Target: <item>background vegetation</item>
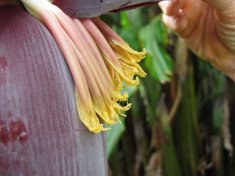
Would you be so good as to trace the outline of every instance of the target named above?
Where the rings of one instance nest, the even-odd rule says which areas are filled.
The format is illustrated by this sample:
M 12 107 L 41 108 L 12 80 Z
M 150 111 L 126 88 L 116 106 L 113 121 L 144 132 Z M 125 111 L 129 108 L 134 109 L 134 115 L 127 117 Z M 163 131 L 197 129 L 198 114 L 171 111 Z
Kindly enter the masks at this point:
M 235 176 L 235 159 L 233 152 L 235 128 L 235 120 L 234 116 L 235 110 L 233 106 L 235 98 L 235 89 L 233 83 L 229 80 L 221 73 L 217 71 L 208 64 L 199 59 L 188 50 L 182 41 L 162 24 L 160 11 L 156 6 L 121 12 L 122 13 L 105 16 L 102 18 L 107 22 L 134 48 L 138 50 L 145 47 L 148 53 L 147 59 L 143 60 L 142 65 L 148 74 L 147 78 L 141 79 L 141 85 L 137 88 L 126 88 L 130 95 L 130 100 L 133 105 L 132 109 L 128 112 L 128 117 L 124 119 L 122 125 L 115 125 L 111 130 L 106 133 L 107 141 L 107 152 L 109 159 L 109 174 L 113 176 L 226 176 Z

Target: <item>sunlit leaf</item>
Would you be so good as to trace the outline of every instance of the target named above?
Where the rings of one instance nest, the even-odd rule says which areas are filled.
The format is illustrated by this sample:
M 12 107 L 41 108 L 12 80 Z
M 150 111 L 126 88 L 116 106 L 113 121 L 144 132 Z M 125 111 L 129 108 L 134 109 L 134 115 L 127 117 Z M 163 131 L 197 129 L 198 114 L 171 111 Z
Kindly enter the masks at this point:
M 107 145 L 106 143 L 107 149 L 107 157 L 109 158 L 112 152 L 116 146 L 119 140 L 123 133 L 124 133 L 125 129 L 124 121 L 122 119 L 122 124 L 120 124 L 112 125 L 112 130 L 107 131 L 106 133 L 106 137 Z M 106 127 L 109 127 L 107 124 Z
M 144 27 L 140 32 L 140 38 L 146 48 L 148 55 L 148 56 L 145 62 L 146 67 L 148 68 L 151 75 L 162 83 L 168 82 L 170 81 L 173 70 L 173 63 L 171 58 L 164 48 L 164 47 L 167 43 L 167 39 L 166 36 L 167 32 L 166 29 L 160 21 L 160 17 L 156 17 L 155 19 L 151 21 L 151 23 Z

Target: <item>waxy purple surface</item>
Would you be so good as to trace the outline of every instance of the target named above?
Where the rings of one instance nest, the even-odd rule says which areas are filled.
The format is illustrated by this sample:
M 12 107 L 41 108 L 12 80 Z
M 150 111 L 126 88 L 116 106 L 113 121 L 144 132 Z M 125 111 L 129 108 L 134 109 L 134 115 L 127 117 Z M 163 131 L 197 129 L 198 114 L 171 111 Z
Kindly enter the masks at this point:
M 107 174 L 105 147 L 105 142 L 102 134 L 95 135 L 89 132 L 81 123 L 78 119 L 75 103 L 74 86 L 71 76 L 62 55 L 49 32 L 41 23 L 17 7 L 10 6 L 6 7 L 0 7 L 0 110 L 0 176 L 76 176 L 103 175 Z
M 67 14 L 81 18 L 87 18 L 99 16 L 103 14 L 107 13 L 111 11 L 114 11 L 131 7 L 131 6 L 135 6 L 135 7 L 143 5 L 152 4 L 158 2 L 162 0 L 54 0 L 54 3 L 64 10 Z

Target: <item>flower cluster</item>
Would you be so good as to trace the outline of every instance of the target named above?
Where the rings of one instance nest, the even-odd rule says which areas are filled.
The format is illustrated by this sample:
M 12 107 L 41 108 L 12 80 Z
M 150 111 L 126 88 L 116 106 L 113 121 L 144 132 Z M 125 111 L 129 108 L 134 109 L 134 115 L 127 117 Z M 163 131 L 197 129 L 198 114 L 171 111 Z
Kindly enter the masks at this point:
M 135 51 L 108 26 L 98 18 L 86 19 L 80 19 L 71 17 L 67 15 L 59 8 L 47 0 L 22 0 L 22 1 L 26 8 L 31 14 L 42 22 L 46 26 L 53 36 L 63 55 L 69 68 L 75 84 L 75 93 L 78 113 L 81 120 L 88 129 L 95 133 L 106 130 L 102 122 L 109 124 L 113 124 L 119 121 L 119 116 L 125 116 L 125 111 L 129 110 L 132 104 L 128 103 L 125 104 L 120 102 L 128 102 L 128 94 L 122 91 L 127 85 L 135 86 L 139 84 L 139 80 L 136 76 L 144 77 L 146 74 L 139 65 L 139 63 L 145 56 L 145 51 L 139 52 Z

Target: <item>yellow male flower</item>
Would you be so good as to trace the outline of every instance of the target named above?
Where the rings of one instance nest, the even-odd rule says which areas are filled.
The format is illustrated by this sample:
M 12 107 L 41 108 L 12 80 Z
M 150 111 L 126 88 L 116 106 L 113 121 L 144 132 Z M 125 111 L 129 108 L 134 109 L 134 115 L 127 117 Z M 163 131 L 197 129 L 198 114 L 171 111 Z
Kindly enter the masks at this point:
M 126 92 L 122 93 L 123 88 L 130 85 L 135 86 L 139 84 L 139 80 L 136 76 L 144 77 L 146 74 L 139 65 L 139 63 L 145 56 L 145 51 L 141 52 L 134 51 L 130 46 L 115 33 L 112 30 L 112 29 L 98 18 L 88 19 L 82 19 L 72 18 L 67 15 L 60 9 L 47 0 L 22 0 L 22 1 L 26 8 L 31 14 L 42 22 L 50 31 L 58 45 L 66 61 L 69 68 L 75 84 L 76 90 L 75 94 L 77 103 L 77 108 L 79 116 L 84 125 L 92 132 L 97 133 L 108 129 L 103 126 L 102 122 L 113 124 L 119 121 L 119 115 L 125 116 L 124 112 L 130 109 L 131 105 L 129 102 L 124 106 L 119 103 L 127 100 L 128 96 Z

